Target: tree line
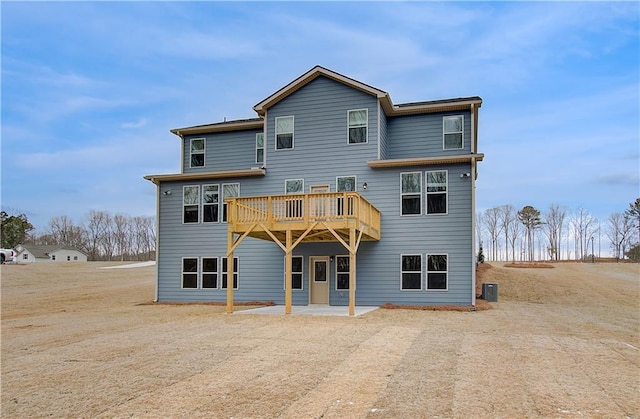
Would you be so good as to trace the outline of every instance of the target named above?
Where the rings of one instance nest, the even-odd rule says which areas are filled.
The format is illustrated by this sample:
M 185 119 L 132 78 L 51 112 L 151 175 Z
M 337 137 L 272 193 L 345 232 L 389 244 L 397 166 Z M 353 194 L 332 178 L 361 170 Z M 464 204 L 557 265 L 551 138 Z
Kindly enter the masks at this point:
M 566 207 L 554 203 L 542 212 L 532 206 L 526 206 L 519 210 L 510 204 L 494 207 L 477 214 L 476 221 L 476 231 L 479 242 L 478 260 L 485 259 L 495 261 L 574 260 L 582 260 L 600 258 L 604 241 L 610 243 L 611 253 L 616 260 L 627 258 L 640 261 L 640 197 L 630 204 L 626 210 L 611 214 L 606 221 L 599 220 L 591 215 L 587 210 L 581 207 L 571 211 Z
M 41 234 L 35 234 L 34 229 L 25 214 L 9 215 L 6 211 L 1 211 L 2 229 L 1 239 L 3 248 L 15 248 L 18 244 L 29 245 L 58 245 L 74 247 L 86 253 L 90 261 L 134 260 L 155 260 L 156 227 L 155 217 L 133 216 L 117 213 L 113 215 L 107 211 L 90 210 L 78 224 L 66 215 L 52 217 L 45 232 Z

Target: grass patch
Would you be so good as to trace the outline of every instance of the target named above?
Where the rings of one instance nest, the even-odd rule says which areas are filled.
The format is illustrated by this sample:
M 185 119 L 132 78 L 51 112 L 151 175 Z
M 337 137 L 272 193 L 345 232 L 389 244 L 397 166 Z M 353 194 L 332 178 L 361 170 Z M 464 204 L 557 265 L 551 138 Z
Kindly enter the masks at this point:
M 476 306 L 470 305 L 465 306 L 457 305 L 403 305 L 388 303 L 381 305 L 380 308 L 385 309 L 404 309 L 409 310 L 432 311 L 457 311 L 462 312 L 487 310 L 492 309 L 492 306 L 484 300 L 476 300 Z

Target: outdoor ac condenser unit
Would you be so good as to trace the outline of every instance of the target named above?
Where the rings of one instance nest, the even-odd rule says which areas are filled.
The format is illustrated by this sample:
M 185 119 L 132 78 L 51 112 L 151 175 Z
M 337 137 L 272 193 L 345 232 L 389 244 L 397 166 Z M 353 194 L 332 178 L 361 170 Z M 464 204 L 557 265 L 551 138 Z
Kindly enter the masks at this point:
M 483 283 L 482 286 L 482 298 L 489 302 L 497 302 L 498 300 L 498 284 L 494 283 Z

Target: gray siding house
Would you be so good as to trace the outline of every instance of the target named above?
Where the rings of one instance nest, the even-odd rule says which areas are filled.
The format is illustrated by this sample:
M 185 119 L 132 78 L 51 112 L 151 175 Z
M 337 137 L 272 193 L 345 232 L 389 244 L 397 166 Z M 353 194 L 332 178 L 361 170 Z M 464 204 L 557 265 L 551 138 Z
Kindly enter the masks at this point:
M 388 93 L 318 65 L 255 105 L 256 118 L 172 129 L 182 142 L 181 173 L 145 176 L 157 186 L 157 300 L 176 302 L 226 302 L 231 313 L 234 301 L 270 301 L 285 305 L 288 314 L 292 305 L 324 304 L 348 306 L 351 315 L 355 305 L 380 305 L 388 302 L 403 305 L 475 305 L 475 185 L 478 163 L 485 156 L 477 151 L 478 115 L 482 100 L 479 96 L 394 105 Z

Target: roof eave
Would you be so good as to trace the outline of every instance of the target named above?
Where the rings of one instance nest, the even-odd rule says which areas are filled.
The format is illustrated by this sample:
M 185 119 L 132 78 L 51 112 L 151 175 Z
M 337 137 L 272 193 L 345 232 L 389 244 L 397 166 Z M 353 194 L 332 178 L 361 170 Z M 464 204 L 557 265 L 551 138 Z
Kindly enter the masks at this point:
M 262 168 L 255 168 L 238 170 L 189 173 L 170 174 L 150 175 L 144 176 L 144 180 L 148 180 L 157 185 L 161 182 L 172 181 L 190 181 L 227 178 L 249 177 L 264 176 L 266 173 L 266 169 L 261 167 Z
M 444 156 L 427 157 L 417 158 L 395 159 L 374 160 L 366 162 L 370 168 L 387 168 L 400 167 L 417 166 L 443 164 L 448 164 L 465 163 L 475 161 L 482 161 L 485 154 L 479 153 L 477 154 L 454 155 Z
M 260 119 L 261 120 L 252 120 L 234 121 L 196 126 L 172 129 L 170 132 L 181 137 L 185 135 L 194 135 L 220 132 L 239 131 L 243 130 L 260 129 L 264 127 L 264 120 Z

